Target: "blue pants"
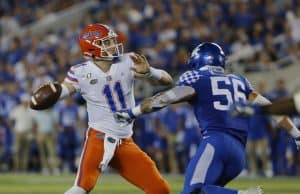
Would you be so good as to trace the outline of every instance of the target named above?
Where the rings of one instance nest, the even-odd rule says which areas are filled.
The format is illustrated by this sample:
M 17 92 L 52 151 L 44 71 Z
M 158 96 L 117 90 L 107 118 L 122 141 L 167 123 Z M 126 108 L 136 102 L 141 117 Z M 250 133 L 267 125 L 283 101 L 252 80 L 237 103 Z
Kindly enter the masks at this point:
M 191 160 L 188 165 L 185 177 L 184 190 L 183 188 L 182 194 L 189 194 L 193 192 L 197 193 L 210 194 L 238 194 L 237 190 L 223 188 L 226 184 L 237 176 L 241 172 L 245 165 L 245 147 L 238 140 L 231 136 L 221 132 L 208 132 L 203 138 L 194 157 Z

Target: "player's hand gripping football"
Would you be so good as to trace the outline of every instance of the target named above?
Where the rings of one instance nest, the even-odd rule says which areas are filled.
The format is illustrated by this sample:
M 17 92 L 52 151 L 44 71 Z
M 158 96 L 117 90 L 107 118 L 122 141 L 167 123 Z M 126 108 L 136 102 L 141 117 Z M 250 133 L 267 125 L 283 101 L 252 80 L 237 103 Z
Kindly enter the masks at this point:
M 132 123 L 135 118 L 136 117 L 132 114 L 131 109 L 125 109 L 127 110 L 122 110 L 114 112 L 114 118 L 117 123 L 122 127 L 124 127 L 130 124 L 131 123 Z
M 134 62 L 134 66 L 130 68 L 135 72 L 135 73 L 144 75 L 150 72 L 150 66 L 145 56 L 144 55 L 140 55 L 136 53 L 135 53 L 131 55 L 130 56 L 130 57 L 133 61 Z

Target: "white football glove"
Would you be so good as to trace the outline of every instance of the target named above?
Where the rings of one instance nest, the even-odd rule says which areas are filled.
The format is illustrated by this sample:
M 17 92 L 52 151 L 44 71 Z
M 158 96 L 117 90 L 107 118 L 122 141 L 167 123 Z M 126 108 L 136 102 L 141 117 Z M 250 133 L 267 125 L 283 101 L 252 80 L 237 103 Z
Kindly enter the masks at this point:
M 114 114 L 113 115 L 116 122 L 119 123 L 120 127 L 124 127 L 130 124 L 131 123 L 132 123 L 135 118 L 135 117 L 132 112 L 131 109 L 127 109 L 129 110 L 123 110 L 114 112 Z

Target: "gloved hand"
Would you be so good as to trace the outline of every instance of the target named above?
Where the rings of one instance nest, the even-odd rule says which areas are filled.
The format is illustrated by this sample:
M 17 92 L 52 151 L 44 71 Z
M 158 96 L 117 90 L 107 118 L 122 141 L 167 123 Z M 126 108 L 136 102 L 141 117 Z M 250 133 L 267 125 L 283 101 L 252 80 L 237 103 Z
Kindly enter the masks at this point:
M 133 122 L 134 119 L 136 118 L 134 114 L 133 114 L 131 109 L 124 109 L 126 110 L 122 110 L 114 112 L 113 116 L 114 116 L 115 121 L 120 124 L 121 127 L 124 127 L 128 125 Z
M 261 106 L 247 103 L 238 103 L 231 105 L 229 112 L 233 117 L 242 116 L 249 117 L 254 115 L 255 114 L 260 114 L 261 112 Z

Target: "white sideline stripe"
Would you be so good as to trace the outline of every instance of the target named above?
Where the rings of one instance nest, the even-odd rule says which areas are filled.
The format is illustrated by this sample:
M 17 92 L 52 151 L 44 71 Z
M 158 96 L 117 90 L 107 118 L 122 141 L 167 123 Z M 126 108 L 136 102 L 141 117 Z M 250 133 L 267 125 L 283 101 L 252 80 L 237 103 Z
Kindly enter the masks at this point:
M 215 151 L 214 147 L 210 144 L 208 143 L 205 148 L 203 153 L 198 161 L 192 177 L 190 184 L 191 185 L 204 182 L 207 174 L 208 169 L 213 159 Z
M 80 169 L 81 165 L 81 164 L 83 157 L 83 155 L 85 151 L 88 140 L 88 136 L 90 129 L 89 127 L 88 130 L 86 132 L 85 136 L 86 136 L 83 148 L 82 149 L 82 150 L 79 163 L 78 166 L 78 168 L 76 178 L 74 184 L 74 186 L 77 186 L 77 182 L 80 174 L 81 168 Z

